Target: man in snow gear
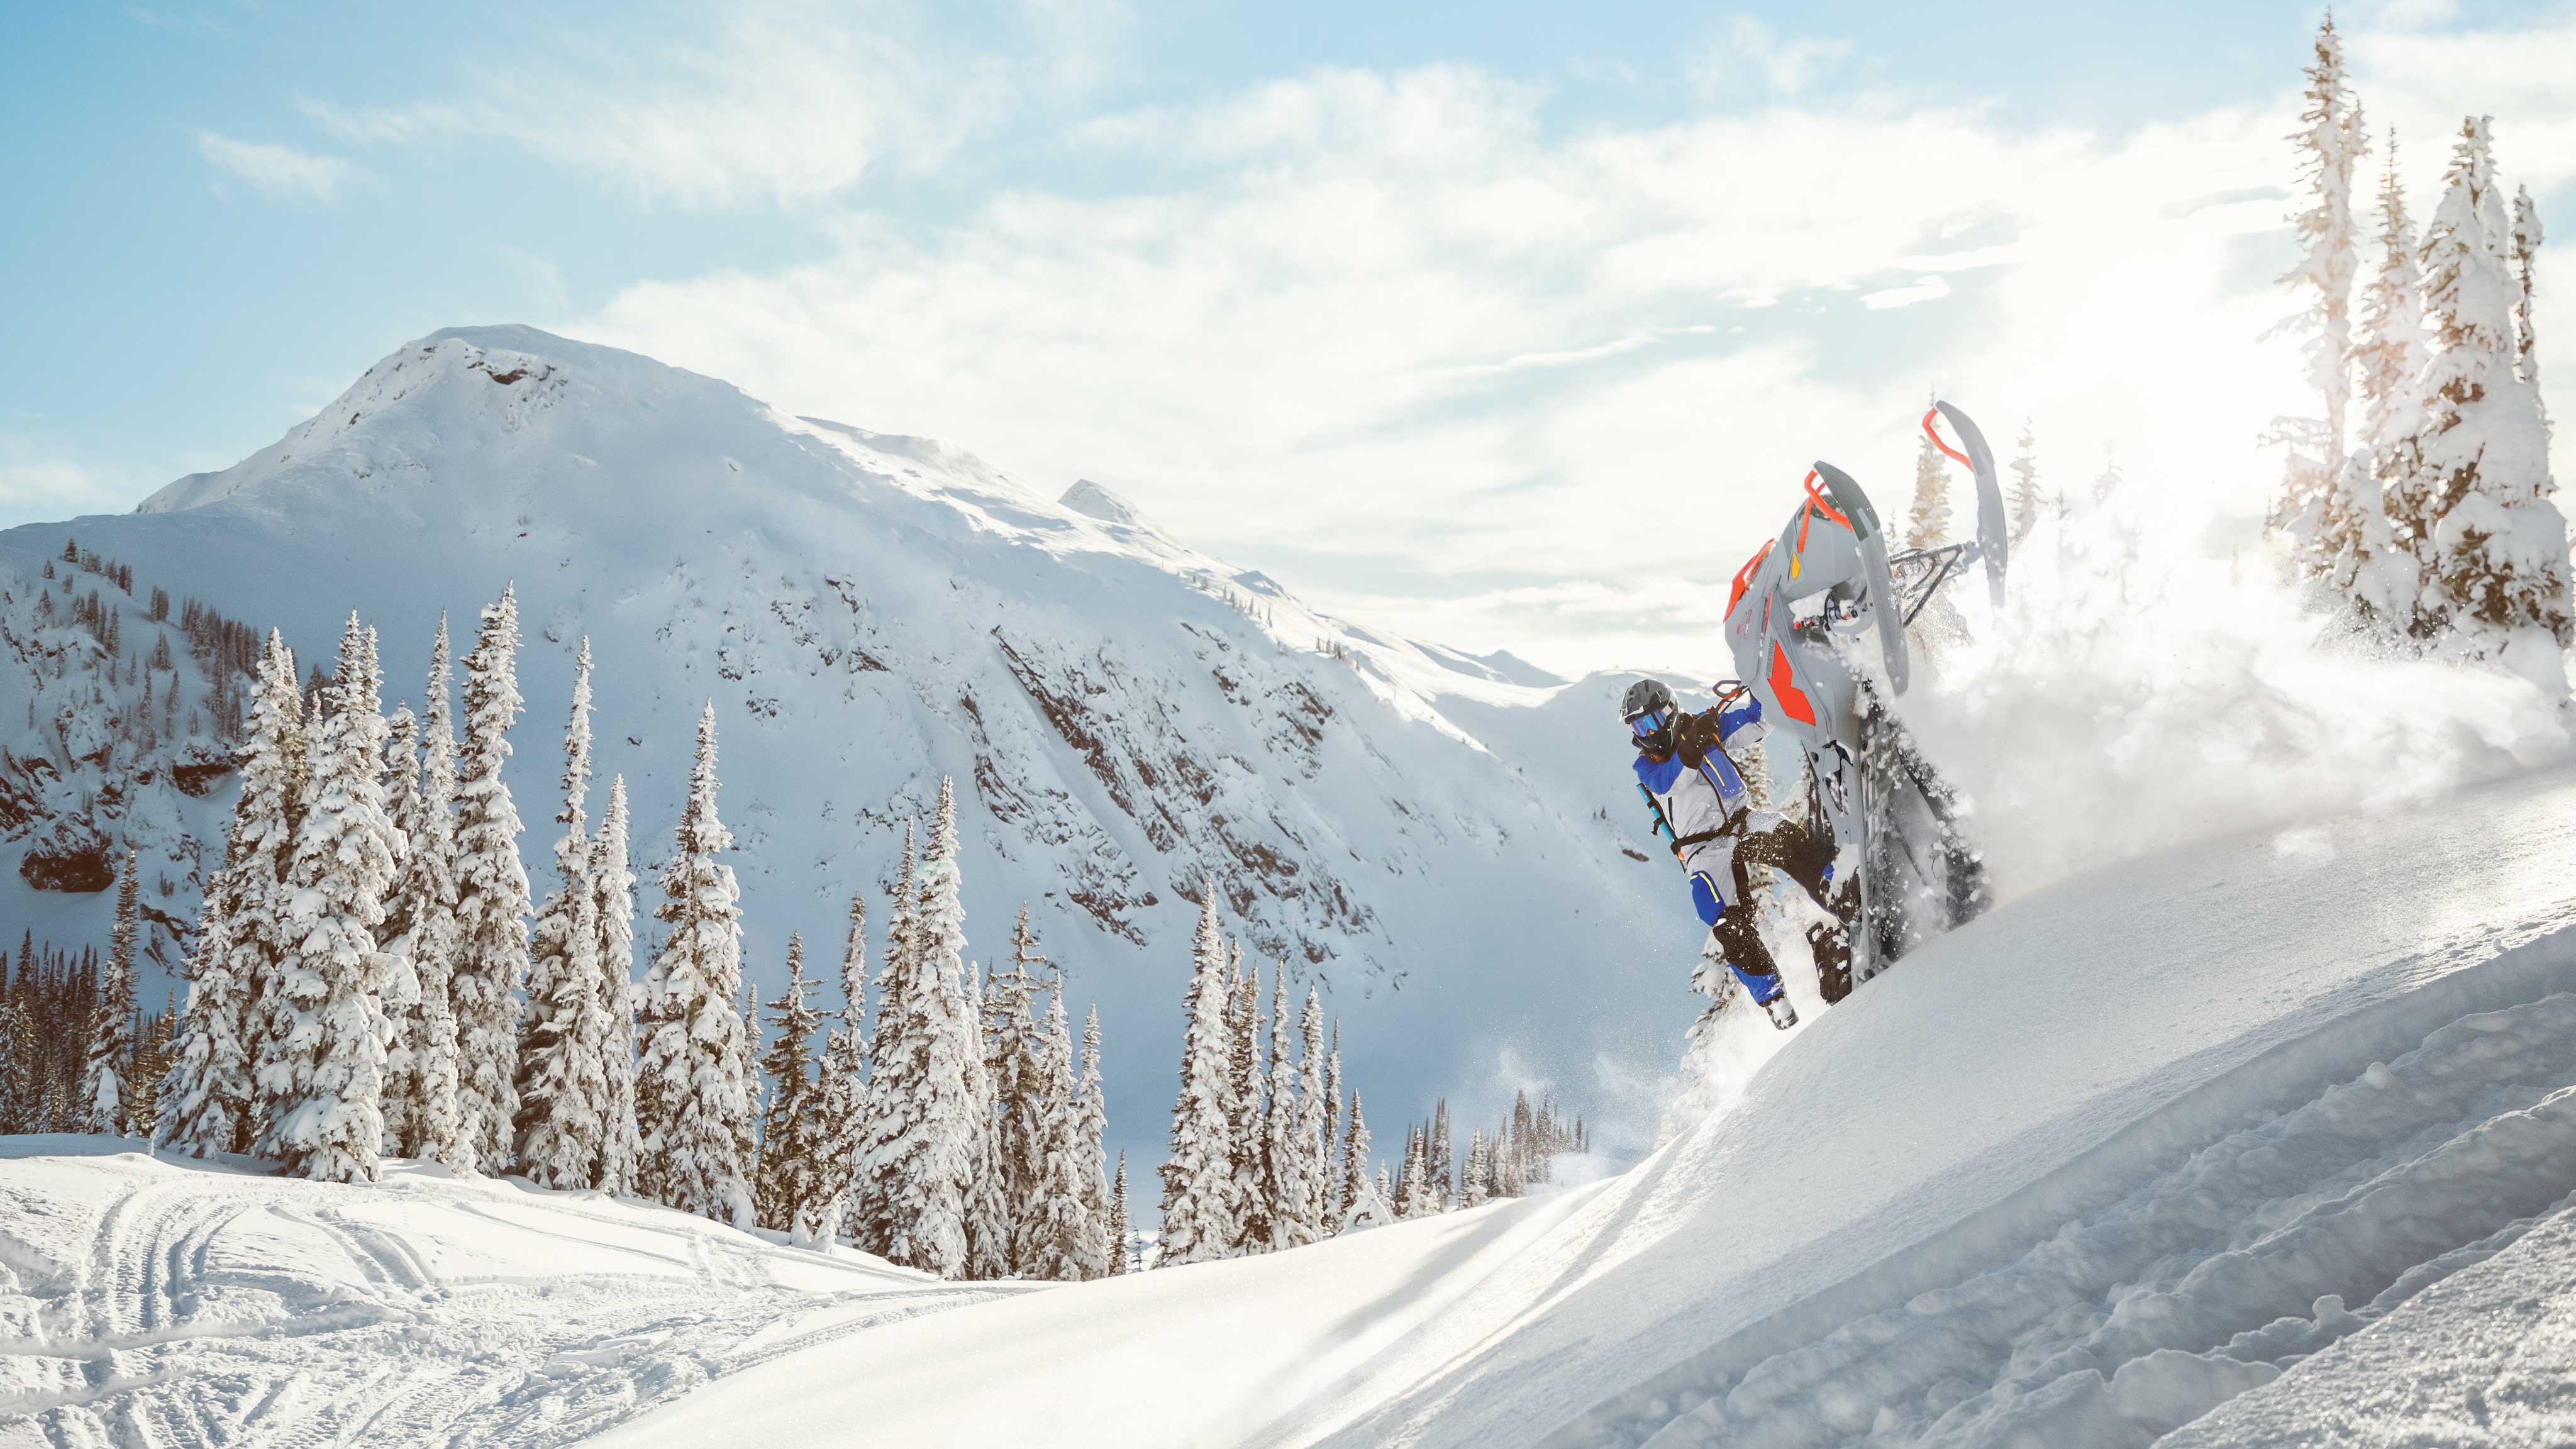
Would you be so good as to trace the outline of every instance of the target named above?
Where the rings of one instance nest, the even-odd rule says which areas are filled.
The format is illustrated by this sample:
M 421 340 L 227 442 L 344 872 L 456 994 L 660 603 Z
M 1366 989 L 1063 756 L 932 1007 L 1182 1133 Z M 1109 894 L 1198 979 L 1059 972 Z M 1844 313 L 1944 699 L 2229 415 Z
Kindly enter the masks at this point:
M 1686 873 L 1695 907 L 1739 982 L 1780 1028 L 1797 1020 L 1753 915 L 1751 867 L 1766 865 L 1782 870 L 1837 920 L 1809 930 L 1824 998 L 1837 1001 L 1849 988 L 1849 920 L 1858 903 L 1856 890 L 1833 888 L 1834 845 L 1829 826 L 1801 826 L 1772 811 L 1752 809 L 1748 788 L 1729 751 L 1757 747 L 1765 730 L 1762 704 L 1742 685 L 1722 685 L 1718 705 L 1699 714 L 1684 714 L 1663 682 L 1647 677 L 1630 686 L 1621 705 L 1637 753 L 1633 768 L 1655 826 Z

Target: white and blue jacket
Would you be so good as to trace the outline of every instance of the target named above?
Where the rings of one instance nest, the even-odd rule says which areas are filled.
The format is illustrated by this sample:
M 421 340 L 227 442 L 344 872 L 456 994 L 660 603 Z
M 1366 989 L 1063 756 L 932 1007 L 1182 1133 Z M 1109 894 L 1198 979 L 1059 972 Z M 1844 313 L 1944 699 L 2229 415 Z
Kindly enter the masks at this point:
M 1658 762 L 1641 751 L 1632 763 L 1640 788 L 1655 815 L 1655 826 L 1688 875 L 1694 905 L 1704 923 L 1714 925 L 1731 902 L 1734 844 L 1748 825 L 1749 793 L 1742 776 L 1725 751 L 1750 746 L 1762 737 L 1763 716 L 1759 703 L 1748 695 L 1733 707 L 1716 712 L 1718 748 L 1706 750 L 1695 767 L 1685 764 L 1682 750 Z

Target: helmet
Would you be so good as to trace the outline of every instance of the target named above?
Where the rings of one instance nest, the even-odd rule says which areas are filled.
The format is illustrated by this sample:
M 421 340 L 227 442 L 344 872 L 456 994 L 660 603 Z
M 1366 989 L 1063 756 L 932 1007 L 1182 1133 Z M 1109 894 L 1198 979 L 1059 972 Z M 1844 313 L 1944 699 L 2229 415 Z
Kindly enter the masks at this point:
M 1631 731 L 1633 744 L 1659 760 L 1673 751 L 1675 733 L 1674 728 L 1679 712 L 1670 689 L 1654 678 L 1643 678 L 1630 686 L 1622 699 L 1622 714 Z
M 1621 706 L 1623 720 L 1632 720 L 1657 708 L 1673 709 L 1675 701 L 1671 691 L 1659 680 L 1647 676 L 1633 683 L 1624 694 Z

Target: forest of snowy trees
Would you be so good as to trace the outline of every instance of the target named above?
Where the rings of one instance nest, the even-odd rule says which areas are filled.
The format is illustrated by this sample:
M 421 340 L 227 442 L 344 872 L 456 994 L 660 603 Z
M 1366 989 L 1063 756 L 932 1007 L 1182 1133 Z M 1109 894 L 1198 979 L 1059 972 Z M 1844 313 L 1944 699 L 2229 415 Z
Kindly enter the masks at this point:
M 538 901 L 519 857 L 520 816 L 501 773 L 518 713 L 516 604 L 508 592 L 487 610 L 463 664 L 461 732 L 445 621 L 434 642 L 425 708 L 383 710 L 374 631 L 351 616 L 332 672 L 299 690 L 296 662 L 278 634 L 255 643 L 235 758 L 241 787 L 189 948 L 185 1007 L 153 1016 L 136 1009 L 136 854 L 127 851 L 107 959 L 22 945 L 15 972 L 0 972 L 0 1132 L 64 1130 L 144 1137 L 176 1154 L 252 1153 L 312 1179 L 371 1182 L 388 1156 L 430 1160 L 459 1175 L 517 1173 L 540 1185 L 635 1194 L 743 1227 L 768 1226 L 810 1243 L 835 1238 L 947 1277 L 1089 1278 L 1124 1268 L 1124 1199 L 1101 1161 L 1105 1123 L 1096 1013 L 1073 1039 L 1063 984 L 1022 916 L 1006 968 L 966 967 L 954 798 L 946 781 L 923 848 L 910 847 L 895 879 L 870 1020 L 866 891 L 852 896 L 835 1013 L 813 1004 L 801 938 L 790 938 L 787 985 L 768 1006 L 769 1047 L 743 978 L 738 897 L 719 811 L 715 717 L 702 715 L 688 794 L 653 914 L 664 931 L 638 980 L 625 782 L 614 777 L 593 823 L 589 649 L 582 645 L 567 728 L 553 882 Z M 230 658 L 245 631 L 192 604 L 182 625 Z
M 702 712 L 688 791 L 651 913 L 661 930 L 639 972 L 626 783 L 612 776 L 593 816 L 591 651 L 580 643 L 566 726 L 552 874 L 540 897 L 521 860 L 522 820 L 502 773 L 520 712 L 516 597 L 509 591 L 483 612 L 459 678 L 445 619 L 434 637 L 423 708 L 385 707 L 374 629 L 350 616 L 331 672 L 306 677 L 280 635 L 258 636 L 191 602 L 180 626 L 217 654 L 218 677 L 247 660 L 239 719 L 213 727 L 234 749 L 240 791 L 187 948 L 185 1005 L 153 1015 L 137 1008 L 137 851 L 127 850 L 107 956 L 22 946 L 14 975 L 0 971 L 0 1131 L 80 1131 L 141 1137 L 178 1155 L 251 1154 L 311 1179 L 369 1183 L 388 1157 L 430 1161 L 457 1175 L 519 1174 L 538 1186 L 623 1193 L 810 1244 L 840 1240 L 941 1277 L 1078 1280 L 1130 1270 L 1147 1235 L 1130 1229 L 1126 1160 L 1108 1164 L 1097 1011 L 1073 1028 L 1065 981 L 1020 911 L 1006 958 L 987 971 L 968 962 L 954 788 L 944 779 L 933 816 L 908 828 L 878 937 L 863 888 L 852 895 L 830 1009 L 800 934 L 790 934 L 784 987 L 764 1004 L 746 986 L 731 836 L 721 819 L 713 706 Z M 1350 1229 L 1518 1195 L 1546 1179 L 1551 1156 L 1589 1148 L 1583 1123 L 1522 1097 L 1508 1121 L 1453 1143 L 1445 1101 L 1381 1163 L 1355 1092 L 1345 1108 L 1338 1033 L 1312 988 L 1293 1017 L 1284 970 L 1268 1003 L 1210 905 L 1199 920 L 1159 1261 L 1180 1263 L 1294 1246 Z
M 1353 1091 L 1345 1113 L 1338 1021 L 1327 1031 L 1320 995 L 1310 987 L 1292 1025 L 1285 970 L 1274 975 L 1265 1032 L 1260 974 L 1224 936 L 1210 891 L 1195 934 L 1180 1077 L 1163 1180 L 1159 1262 L 1182 1263 L 1251 1255 L 1307 1244 L 1336 1233 L 1516 1196 L 1547 1180 L 1551 1157 L 1589 1150 L 1588 1132 L 1579 1118 L 1563 1118 L 1550 1100 L 1533 1110 L 1525 1093 L 1517 1098 L 1512 1117 L 1493 1132 L 1472 1135 L 1463 1165 L 1457 1156 L 1444 1100 L 1429 1121 L 1407 1127 L 1404 1151 L 1393 1165 L 1375 1161 L 1362 1098 Z
M 2281 327 L 2299 338 L 2321 416 L 2281 420 L 2273 437 L 2291 447 L 2283 487 L 2271 513 L 2302 573 L 2374 631 L 2462 657 L 2495 659 L 2564 694 L 2561 651 L 2576 643 L 2566 520 L 2554 503 L 2532 319 L 2540 220 L 2526 188 L 2508 194 L 2494 167 L 2490 118 L 2467 116 L 2454 139 L 2439 199 L 2420 235 L 2405 205 L 2396 134 L 2389 134 L 2376 188 L 2377 229 L 2357 319 L 2352 294 L 2363 264 L 2354 186 L 2365 181 L 2372 136 L 2347 81 L 2341 40 L 2329 15 L 2317 32 L 2297 146 L 2309 201 L 2295 219 L 2303 256 L 2285 279 L 2305 305 Z

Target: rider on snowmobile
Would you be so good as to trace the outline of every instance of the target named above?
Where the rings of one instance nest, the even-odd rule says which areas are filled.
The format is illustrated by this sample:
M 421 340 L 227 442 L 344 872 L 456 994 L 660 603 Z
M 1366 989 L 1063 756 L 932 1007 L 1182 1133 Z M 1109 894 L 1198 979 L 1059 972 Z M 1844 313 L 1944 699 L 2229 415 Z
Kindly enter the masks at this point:
M 1784 871 L 1830 914 L 1834 850 L 1831 831 L 1793 823 L 1774 811 L 1752 808 L 1749 789 L 1728 751 L 1758 747 L 1765 730 L 1761 703 L 1741 686 L 1722 686 L 1719 704 L 1698 714 L 1684 714 L 1664 683 L 1648 676 L 1629 686 L 1621 705 L 1637 753 L 1633 767 L 1656 824 L 1690 882 L 1693 903 L 1733 974 L 1776 1025 L 1785 1029 L 1797 1020 L 1753 915 L 1750 867 L 1768 865 Z M 1848 921 L 1809 931 L 1821 977 L 1830 985 L 1848 978 Z

